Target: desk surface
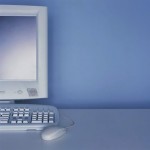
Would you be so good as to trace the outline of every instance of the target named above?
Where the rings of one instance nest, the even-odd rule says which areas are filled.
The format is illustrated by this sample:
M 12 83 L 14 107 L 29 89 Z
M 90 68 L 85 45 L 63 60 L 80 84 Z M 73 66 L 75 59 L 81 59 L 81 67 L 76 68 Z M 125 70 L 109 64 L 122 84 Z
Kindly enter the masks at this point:
M 75 125 L 69 129 L 66 135 L 59 139 L 54 141 L 42 141 L 40 138 L 40 132 L 37 131 L 33 132 L 8 132 L 10 133 L 2 132 L 0 134 L 0 150 L 150 150 L 150 109 L 97 109 L 93 110 L 87 109 L 61 109 L 60 113 L 70 117 L 75 121 Z

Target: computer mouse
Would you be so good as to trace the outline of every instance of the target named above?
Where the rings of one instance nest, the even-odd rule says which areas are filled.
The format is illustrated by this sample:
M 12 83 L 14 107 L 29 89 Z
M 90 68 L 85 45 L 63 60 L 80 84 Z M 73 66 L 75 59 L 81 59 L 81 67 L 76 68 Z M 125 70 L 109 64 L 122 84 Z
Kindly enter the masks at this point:
M 58 138 L 62 136 L 66 133 L 66 128 L 65 128 L 58 126 L 51 126 L 47 128 L 42 131 L 41 136 L 43 140 L 48 140 L 46 141 L 50 140 L 53 140 Z

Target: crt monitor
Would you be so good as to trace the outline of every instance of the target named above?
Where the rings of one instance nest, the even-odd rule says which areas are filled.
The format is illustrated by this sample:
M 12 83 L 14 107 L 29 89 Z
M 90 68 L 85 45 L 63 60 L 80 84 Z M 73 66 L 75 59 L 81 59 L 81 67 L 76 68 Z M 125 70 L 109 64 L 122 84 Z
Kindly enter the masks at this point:
M 48 96 L 47 87 L 47 8 L 43 6 L 31 6 L 9 5 L 0 5 L 0 101 L 4 100 L 19 100 L 30 99 L 45 98 Z

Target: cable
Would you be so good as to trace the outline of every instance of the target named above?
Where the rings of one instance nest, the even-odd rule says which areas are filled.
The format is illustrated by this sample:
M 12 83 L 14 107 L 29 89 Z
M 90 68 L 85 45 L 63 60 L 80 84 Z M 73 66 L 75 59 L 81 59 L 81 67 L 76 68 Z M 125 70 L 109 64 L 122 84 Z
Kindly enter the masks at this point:
M 74 126 L 75 124 L 75 122 L 69 117 L 63 114 L 60 114 L 60 120 L 59 125 L 67 129 L 69 129 L 69 128 Z M 67 119 L 68 121 L 71 123 L 67 123 Z M 62 122 L 65 121 L 66 120 L 66 122 Z

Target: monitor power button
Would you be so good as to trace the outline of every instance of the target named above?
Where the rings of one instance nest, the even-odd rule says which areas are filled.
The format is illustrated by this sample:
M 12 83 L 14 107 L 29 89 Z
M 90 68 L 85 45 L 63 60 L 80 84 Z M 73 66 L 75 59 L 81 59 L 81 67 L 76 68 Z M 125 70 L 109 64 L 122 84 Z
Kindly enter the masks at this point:
M 18 94 L 22 94 L 24 92 L 22 90 L 18 90 L 17 92 Z

